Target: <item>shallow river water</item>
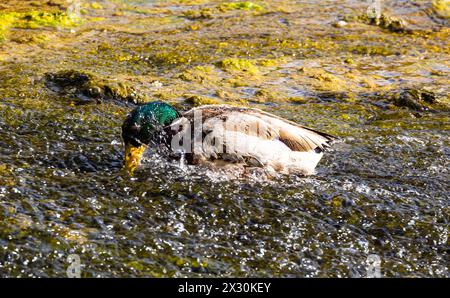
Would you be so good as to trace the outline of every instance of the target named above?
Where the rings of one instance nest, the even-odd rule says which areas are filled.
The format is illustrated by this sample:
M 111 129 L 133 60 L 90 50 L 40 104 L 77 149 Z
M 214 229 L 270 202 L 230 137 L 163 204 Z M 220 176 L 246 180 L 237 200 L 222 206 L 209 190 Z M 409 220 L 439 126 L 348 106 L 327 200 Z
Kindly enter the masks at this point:
M 377 91 L 395 92 L 406 86 L 433 87 L 433 91 L 448 97 L 449 55 L 444 49 L 449 40 L 431 37 L 400 54 L 376 54 L 348 51 L 348 41 L 335 40 L 342 48 L 332 48 L 285 36 L 289 42 L 298 42 L 299 47 L 282 45 L 275 50 L 269 40 L 258 49 L 242 41 L 246 32 L 218 32 L 224 36 L 215 57 L 208 57 L 213 46 L 204 40 L 206 53 L 189 53 L 191 60 L 173 63 L 162 52 L 165 44 L 153 43 L 158 37 L 175 49 L 191 31 L 186 27 L 198 25 L 205 39 L 215 39 L 213 26 L 234 28 L 233 18 L 243 18 L 243 22 L 253 22 L 253 18 L 277 18 L 294 25 L 294 29 L 272 28 L 252 28 L 257 36 L 266 30 L 268 35 L 298 34 L 301 21 L 316 27 L 313 31 L 325 39 L 339 31 L 323 18 L 301 19 L 303 9 L 296 10 L 296 5 L 305 5 L 312 10 L 318 1 L 266 1 L 267 9 L 284 5 L 286 12 L 276 10 L 261 16 L 245 11 L 221 18 L 179 19 L 183 10 L 214 6 L 220 1 L 161 4 L 156 12 L 145 9 L 156 9 L 144 1 L 134 1 L 131 7 L 113 7 L 127 1 L 99 1 L 101 6 L 86 6 L 85 18 L 107 14 L 104 20 L 94 18 L 95 26 L 83 24 L 75 29 L 44 29 L 48 42 L 20 42 L 13 39 L 14 34 L 29 34 L 28 28 L 10 28 L 10 36 L 0 49 L 0 276 L 66 276 L 69 254 L 80 255 L 82 277 L 196 277 L 200 276 L 291 277 L 364 277 L 367 273 L 369 254 L 380 257 L 382 276 L 423 277 L 449 277 L 450 155 L 448 109 L 440 106 L 415 109 L 393 105 Z M 223 100 L 227 97 L 335 135 L 341 138 L 325 154 L 314 175 L 309 177 L 281 176 L 271 180 L 258 178 L 228 179 L 225 174 L 169 161 L 150 153 L 132 179 L 122 172 L 123 150 L 120 125 L 134 105 L 118 95 L 94 100 L 73 90 L 79 87 L 75 81 L 63 92 L 50 83 L 47 74 L 68 70 L 87 71 L 113 84 L 116 77 L 153 98 L 166 100 L 187 109 L 184 92 Z M 215 61 L 229 55 L 251 59 L 280 59 L 277 50 L 285 57 L 273 67 L 260 65 L 259 78 L 247 81 L 246 76 L 220 67 Z M 372 88 L 360 82 L 337 89 L 330 85 L 317 85 L 355 79 L 344 75 L 349 67 L 338 56 L 355 60 L 358 76 L 370 78 Z M 214 79 L 181 80 L 179 75 L 198 65 L 212 65 Z M 413 42 L 402 33 L 381 32 L 391 45 Z M 126 25 L 129 18 L 139 18 L 141 23 L 113 29 L 110 18 L 118 18 Z M 340 1 L 345 9 L 364 10 L 361 1 Z M 322 13 L 333 21 L 341 15 L 324 5 Z M 409 13 L 416 8 L 398 4 L 391 9 Z M 165 19 L 148 25 L 141 16 Z M 374 25 L 355 25 L 367 30 L 382 30 Z M 307 71 L 325 69 L 330 76 Z M 141 33 L 143 27 L 162 37 Z M 102 51 L 108 47 L 105 42 L 120 53 Z M 441 46 L 433 51 L 426 47 L 434 43 Z M 155 79 L 162 82 L 162 89 L 156 88 Z M 421 55 L 430 55 L 423 65 Z M 144 49 L 143 40 L 152 46 Z M 275 100 L 278 95 L 290 100 Z

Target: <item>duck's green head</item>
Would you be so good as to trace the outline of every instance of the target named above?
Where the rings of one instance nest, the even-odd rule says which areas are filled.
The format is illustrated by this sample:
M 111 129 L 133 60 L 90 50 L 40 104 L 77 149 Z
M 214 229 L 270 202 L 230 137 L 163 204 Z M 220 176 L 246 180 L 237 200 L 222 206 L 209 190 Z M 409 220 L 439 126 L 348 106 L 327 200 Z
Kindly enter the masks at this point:
M 122 126 L 122 135 L 125 145 L 125 167 L 131 175 L 138 165 L 146 147 L 155 137 L 161 133 L 162 128 L 170 124 L 179 117 L 179 113 L 171 106 L 162 102 L 149 102 L 134 109 L 125 120 Z

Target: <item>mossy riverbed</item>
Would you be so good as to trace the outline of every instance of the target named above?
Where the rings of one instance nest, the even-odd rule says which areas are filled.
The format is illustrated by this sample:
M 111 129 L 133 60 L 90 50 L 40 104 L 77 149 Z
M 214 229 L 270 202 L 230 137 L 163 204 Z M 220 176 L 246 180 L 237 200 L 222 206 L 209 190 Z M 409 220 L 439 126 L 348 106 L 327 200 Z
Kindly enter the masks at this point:
M 83 277 L 112 276 L 154 277 L 243 276 L 353 277 L 366 275 L 368 254 L 380 256 L 382 275 L 392 277 L 449 277 L 449 128 L 449 79 L 450 69 L 448 1 L 384 1 L 379 19 L 368 18 L 366 1 L 226 1 L 202 0 L 134 1 L 117 0 L 91 1 L 7 1 L 0 3 L 0 276 L 66 276 L 68 254 L 80 254 Z M 230 180 L 208 170 L 166 162 L 157 156 L 150 156 L 132 179 L 122 172 L 123 150 L 120 127 L 125 115 L 137 104 L 160 99 L 183 109 L 203 104 L 220 103 L 255 107 L 341 137 L 319 164 L 316 175 L 308 177 L 281 177 L 274 182 L 256 179 Z

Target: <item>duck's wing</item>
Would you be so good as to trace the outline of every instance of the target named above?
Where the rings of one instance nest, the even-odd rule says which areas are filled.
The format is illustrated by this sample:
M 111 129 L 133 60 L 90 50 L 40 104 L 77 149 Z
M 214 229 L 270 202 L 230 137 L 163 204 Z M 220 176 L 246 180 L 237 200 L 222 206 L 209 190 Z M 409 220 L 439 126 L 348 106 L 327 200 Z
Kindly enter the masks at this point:
M 337 137 L 305 127 L 293 122 L 255 108 L 247 108 L 235 107 L 227 105 L 208 105 L 192 109 L 182 114 L 192 122 L 195 114 L 202 119 L 203 127 L 203 131 L 215 132 L 216 134 L 222 131 L 227 133 L 234 132 L 239 133 L 239 135 L 257 137 L 263 140 L 278 140 L 283 143 L 293 151 L 306 152 L 319 151 L 323 151 L 325 147 L 329 147 L 330 142 Z

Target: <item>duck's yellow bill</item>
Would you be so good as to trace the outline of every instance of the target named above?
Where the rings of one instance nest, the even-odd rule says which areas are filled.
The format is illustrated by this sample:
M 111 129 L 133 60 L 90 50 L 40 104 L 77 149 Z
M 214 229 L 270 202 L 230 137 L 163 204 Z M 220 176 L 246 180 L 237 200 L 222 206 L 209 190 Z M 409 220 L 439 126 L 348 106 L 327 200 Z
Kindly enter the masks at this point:
M 125 150 L 125 168 L 130 175 L 132 175 L 135 170 L 138 166 L 140 162 L 142 156 L 145 150 L 145 146 L 135 147 L 129 144 L 127 144 Z

